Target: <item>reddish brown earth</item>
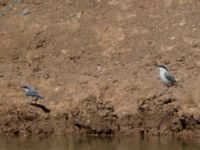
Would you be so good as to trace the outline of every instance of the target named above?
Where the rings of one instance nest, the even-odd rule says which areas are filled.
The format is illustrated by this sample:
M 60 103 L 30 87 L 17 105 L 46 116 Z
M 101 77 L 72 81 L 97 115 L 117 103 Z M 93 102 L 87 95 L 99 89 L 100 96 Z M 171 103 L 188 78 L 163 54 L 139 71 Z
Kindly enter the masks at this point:
M 191 137 L 200 135 L 200 26 L 200 1 L 194 0 L 120 0 L 31 0 L 12 4 L 12 8 L 0 17 L 0 134 L 31 135 L 65 135 L 69 133 L 114 134 L 119 135 L 123 134 L 158 135 L 174 135 Z M 160 81 L 158 71 L 155 67 L 156 63 L 166 65 L 183 87 L 172 87 L 169 93 L 159 95 L 164 86 Z M 29 104 L 20 86 L 31 83 L 46 98 L 39 103 L 51 111 L 47 113 L 42 109 Z M 0 4 L 0 12 L 4 12 L 6 7 L 11 4 L 11 0 L 2 0 Z M 20 11 L 26 8 L 30 10 L 29 14 L 21 15 Z

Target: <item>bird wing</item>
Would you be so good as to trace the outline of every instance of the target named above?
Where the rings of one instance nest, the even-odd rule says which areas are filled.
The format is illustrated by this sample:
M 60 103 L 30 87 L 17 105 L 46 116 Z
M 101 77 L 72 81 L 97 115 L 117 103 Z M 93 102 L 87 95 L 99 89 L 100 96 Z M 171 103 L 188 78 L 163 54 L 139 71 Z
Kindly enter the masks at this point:
M 34 90 L 29 90 L 26 94 L 29 96 L 38 96 L 38 92 Z
M 39 95 L 37 91 L 33 90 L 32 92 L 31 90 L 31 94 L 33 97 L 37 97 L 39 99 L 43 99 L 44 97 L 40 95 Z
M 38 92 L 34 90 L 33 89 L 32 93 L 34 96 L 38 96 Z
M 165 72 L 164 74 L 167 79 L 172 83 L 173 83 L 173 84 L 177 82 L 173 76 L 168 72 Z

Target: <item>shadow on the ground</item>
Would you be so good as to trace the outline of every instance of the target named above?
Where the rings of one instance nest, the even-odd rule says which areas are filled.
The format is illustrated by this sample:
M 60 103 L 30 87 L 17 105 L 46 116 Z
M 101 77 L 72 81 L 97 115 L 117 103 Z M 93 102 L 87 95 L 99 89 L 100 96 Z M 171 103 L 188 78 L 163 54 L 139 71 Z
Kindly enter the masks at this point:
M 46 113 L 49 113 L 50 111 L 51 110 L 44 106 L 45 105 L 31 103 L 32 106 L 37 107 L 41 109 Z

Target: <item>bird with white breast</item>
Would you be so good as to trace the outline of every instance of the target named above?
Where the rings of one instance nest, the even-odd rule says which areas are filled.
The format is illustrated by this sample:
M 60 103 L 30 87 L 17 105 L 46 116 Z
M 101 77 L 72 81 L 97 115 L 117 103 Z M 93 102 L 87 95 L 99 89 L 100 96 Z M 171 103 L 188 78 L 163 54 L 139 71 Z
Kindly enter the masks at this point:
M 172 75 L 164 65 L 156 65 L 159 69 L 160 78 L 161 80 L 168 88 L 174 85 L 176 85 L 177 82 L 173 75 Z

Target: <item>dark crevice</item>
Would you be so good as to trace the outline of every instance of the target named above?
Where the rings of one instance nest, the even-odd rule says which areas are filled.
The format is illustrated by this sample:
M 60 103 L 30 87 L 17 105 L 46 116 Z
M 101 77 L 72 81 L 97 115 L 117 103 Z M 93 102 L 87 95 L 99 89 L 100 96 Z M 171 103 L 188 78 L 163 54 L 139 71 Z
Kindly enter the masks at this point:
M 186 129 L 187 125 L 186 120 L 184 119 L 180 119 L 181 124 L 183 129 Z

